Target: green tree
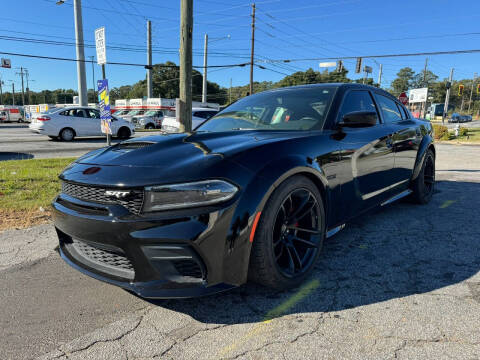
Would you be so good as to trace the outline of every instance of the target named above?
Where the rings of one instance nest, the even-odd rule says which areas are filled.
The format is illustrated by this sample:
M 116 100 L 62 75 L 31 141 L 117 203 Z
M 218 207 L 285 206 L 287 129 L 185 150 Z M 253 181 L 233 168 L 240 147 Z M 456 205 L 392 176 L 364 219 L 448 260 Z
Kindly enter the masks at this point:
M 391 91 L 393 95 L 398 97 L 401 93 L 406 91 L 409 89 L 410 85 L 414 78 L 415 74 L 415 72 L 409 67 L 405 67 L 401 69 L 400 69 L 398 73 L 397 74 L 397 78 L 392 82 L 391 87 Z

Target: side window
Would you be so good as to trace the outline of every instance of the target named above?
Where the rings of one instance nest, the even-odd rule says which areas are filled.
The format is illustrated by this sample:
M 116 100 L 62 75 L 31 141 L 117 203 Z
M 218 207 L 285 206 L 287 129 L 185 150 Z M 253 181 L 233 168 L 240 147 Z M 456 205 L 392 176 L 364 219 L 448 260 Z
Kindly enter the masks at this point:
M 89 117 L 92 118 L 100 119 L 100 115 L 99 111 L 90 109 L 88 110 L 87 110 Z
M 409 114 L 404 106 L 400 105 L 397 104 L 401 110 L 402 112 L 402 117 L 404 117 L 404 119 L 408 119 L 410 118 Z
M 350 91 L 345 95 L 343 103 L 340 109 L 339 116 L 340 121 L 343 117 L 343 116 L 351 112 L 360 111 L 375 111 L 376 113 L 376 108 L 372 98 L 369 92 L 364 90 L 354 90 Z
M 375 95 L 383 116 L 383 121 L 386 123 L 391 123 L 403 120 L 401 115 L 400 111 L 394 101 L 382 95 L 376 94 Z
M 63 111 L 58 114 L 64 116 L 69 116 L 69 111 L 67 110 L 65 111 Z

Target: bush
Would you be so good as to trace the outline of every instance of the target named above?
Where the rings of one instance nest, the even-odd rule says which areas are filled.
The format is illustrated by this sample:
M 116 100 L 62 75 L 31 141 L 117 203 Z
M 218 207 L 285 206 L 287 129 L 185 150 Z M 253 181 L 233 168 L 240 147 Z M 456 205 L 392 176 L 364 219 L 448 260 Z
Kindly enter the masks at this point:
M 442 125 L 434 124 L 433 127 L 434 138 L 437 140 L 449 140 L 449 136 L 448 129 L 447 127 Z
M 459 130 L 459 136 L 467 136 L 468 134 L 468 129 L 464 127 L 461 127 Z

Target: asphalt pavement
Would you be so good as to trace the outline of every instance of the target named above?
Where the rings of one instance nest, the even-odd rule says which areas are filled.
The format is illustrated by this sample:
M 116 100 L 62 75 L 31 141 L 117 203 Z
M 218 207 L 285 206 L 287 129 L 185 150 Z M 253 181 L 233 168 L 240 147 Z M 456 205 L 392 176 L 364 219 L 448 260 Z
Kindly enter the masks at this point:
M 437 148 L 437 191 L 430 204 L 423 206 L 401 201 L 367 214 L 348 224 L 342 232 L 327 240 L 315 271 L 299 288 L 284 293 L 249 284 L 229 292 L 197 299 L 146 301 L 118 288 L 84 276 L 63 263 L 55 249 L 57 243 L 52 225 L 43 225 L 23 230 L 10 230 L 0 234 L 0 357 L 7 359 L 154 359 L 215 359 L 219 358 L 264 359 L 480 359 L 480 224 L 477 216 L 480 205 L 480 147 L 439 144 Z
M 42 158 L 65 157 L 78 157 L 89 151 L 106 146 L 106 137 L 77 138 L 70 142 L 64 142 L 51 139 L 47 136 L 34 133 L 29 130 L 28 124 L 5 123 L 0 125 L 0 160 Z M 154 131 L 152 132 L 137 132 L 134 137 L 139 137 L 161 133 Z M 121 140 L 113 138 L 111 143 L 115 144 Z

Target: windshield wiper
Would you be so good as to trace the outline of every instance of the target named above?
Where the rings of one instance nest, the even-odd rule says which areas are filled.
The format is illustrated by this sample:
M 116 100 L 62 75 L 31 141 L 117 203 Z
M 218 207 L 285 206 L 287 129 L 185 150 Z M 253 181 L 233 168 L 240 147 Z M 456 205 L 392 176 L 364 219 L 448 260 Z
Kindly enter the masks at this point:
M 230 129 L 233 131 L 242 130 L 258 130 L 255 128 L 242 128 L 238 127 L 240 128 L 234 128 Z

